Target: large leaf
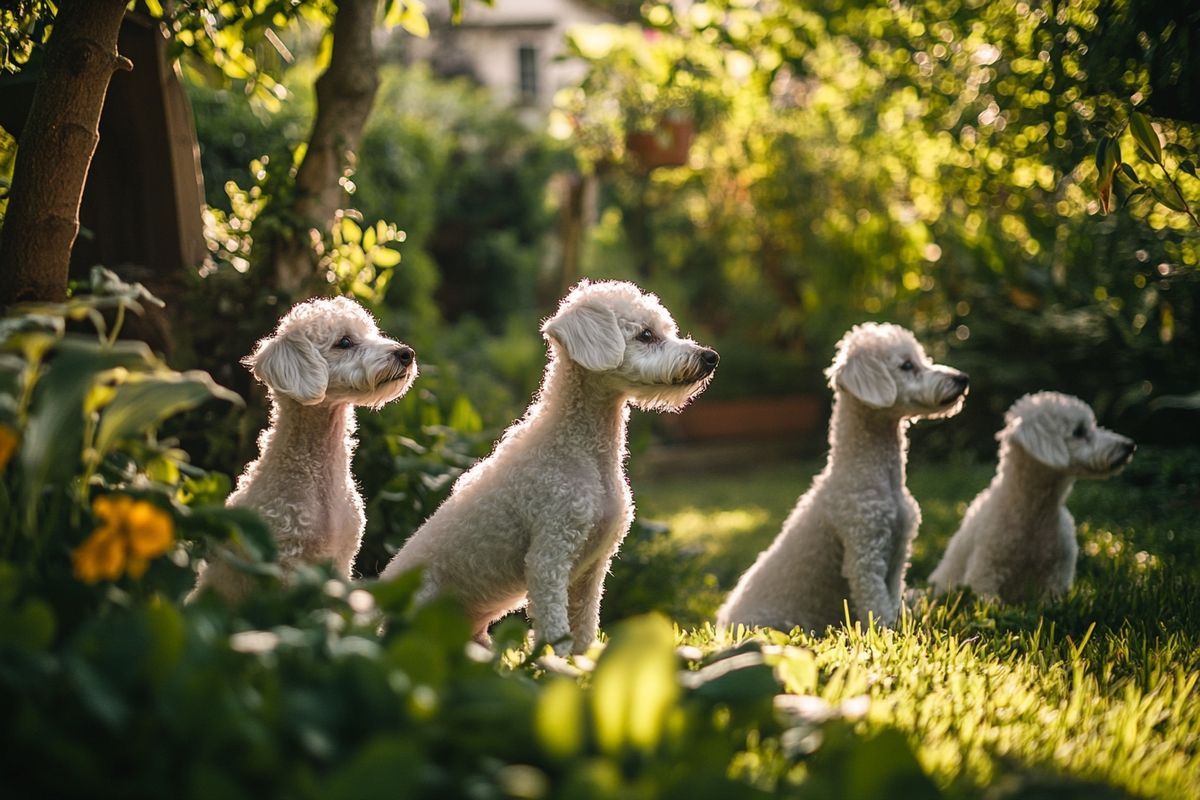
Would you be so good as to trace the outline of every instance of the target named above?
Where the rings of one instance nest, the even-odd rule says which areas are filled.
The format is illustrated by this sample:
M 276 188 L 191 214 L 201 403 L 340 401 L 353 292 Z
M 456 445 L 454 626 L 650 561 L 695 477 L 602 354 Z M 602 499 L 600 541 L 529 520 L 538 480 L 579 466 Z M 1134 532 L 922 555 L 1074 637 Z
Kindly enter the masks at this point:
M 1139 112 L 1133 111 L 1130 117 L 1130 130 L 1139 149 L 1146 159 L 1155 163 L 1160 163 L 1162 158 L 1162 149 L 1158 135 L 1147 117 Z
M 695 695 L 709 700 L 729 703 L 744 704 L 773 699 L 780 687 L 772 668 L 765 663 L 761 653 L 747 652 L 717 661 L 696 672 L 683 673 L 681 680 Z
M 677 659 L 675 654 L 673 629 L 668 621 L 660 615 L 648 615 L 627 621 L 615 631 L 612 640 L 599 660 L 593 678 L 592 709 L 597 741 L 603 751 L 614 754 L 630 750 L 653 751 L 659 745 L 669 713 L 677 699 L 680 688 L 676 678 Z
M 151 374 L 131 374 L 117 387 L 114 395 L 102 412 L 95 439 L 95 448 L 102 455 L 107 454 L 120 440 L 138 435 L 174 415 L 190 409 L 210 399 L 222 399 L 241 406 L 242 400 L 237 394 L 215 383 L 207 373 L 200 371 L 178 373 L 165 371 Z
M 104 347 L 94 340 L 68 337 L 60 343 L 37 384 L 28 425 L 23 438 L 20 463 L 23 471 L 22 500 L 26 520 L 31 529 L 37 503 L 45 487 L 51 483 L 66 483 L 79 471 L 84 422 L 83 405 L 99 373 L 117 368 L 145 368 L 156 364 L 156 359 L 148 347 L 142 342 L 120 342 L 110 347 Z

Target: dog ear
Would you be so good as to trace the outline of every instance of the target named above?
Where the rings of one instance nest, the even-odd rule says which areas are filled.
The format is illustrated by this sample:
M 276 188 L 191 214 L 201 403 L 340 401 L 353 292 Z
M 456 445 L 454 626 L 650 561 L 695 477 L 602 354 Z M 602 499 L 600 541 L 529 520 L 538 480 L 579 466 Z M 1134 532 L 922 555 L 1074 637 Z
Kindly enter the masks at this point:
M 260 341 L 253 354 L 243 359 L 242 363 L 251 369 L 253 375 L 271 389 L 304 405 L 314 405 L 324 401 L 328 379 L 328 365 L 314 344 L 304 337 L 291 335 L 268 337 Z
M 1064 437 L 1044 420 L 1026 417 L 1017 417 L 1010 421 L 1010 437 L 1035 459 L 1054 469 L 1066 469 L 1070 462 L 1070 457 Z
M 830 376 L 835 388 L 842 388 L 867 405 L 877 408 L 886 408 L 895 404 L 897 397 L 897 386 L 886 365 L 881 359 L 869 353 L 860 352 L 849 355 L 841 365 L 832 370 Z
M 602 371 L 614 369 L 620 365 L 624 356 L 625 343 L 615 313 L 608 308 L 591 306 L 584 303 L 573 303 L 561 308 L 558 313 L 543 325 L 542 332 L 563 346 L 571 359 L 586 369 L 592 371 Z

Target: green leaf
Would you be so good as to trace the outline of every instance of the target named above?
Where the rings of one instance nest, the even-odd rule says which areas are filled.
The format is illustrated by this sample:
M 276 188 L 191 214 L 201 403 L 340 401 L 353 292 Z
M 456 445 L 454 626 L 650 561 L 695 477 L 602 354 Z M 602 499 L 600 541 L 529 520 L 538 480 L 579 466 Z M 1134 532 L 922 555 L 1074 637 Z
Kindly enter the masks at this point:
M 397 615 L 408 611 L 421 584 L 421 570 L 412 570 L 398 575 L 393 578 L 379 581 L 366 588 L 374 596 L 376 606 L 386 613 L 392 615 Z
M 1099 176 L 1098 181 L 1102 185 L 1110 180 L 1113 172 L 1120 160 L 1119 143 L 1112 137 L 1103 137 L 1097 143 L 1095 162 Z
M 76 691 L 84 707 L 109 728 L 114 729 L 119 728 L 128 718 L 131 712 L 130 707 L 108 680 L 81 658 L 72 658 L 65 662 L 65 672 Z
M 419 748 L 416 740 L 408 735 L 393 734 L 378 736 L 353 752 L 353 756 L 344 759 L 315 795 L 330 800 L 386 800 L 407 794 L 397 789 L 396 776 L 421 774 L 422 770 L 428 770 L 431 763 L 430 755 Z
M 1187 207 L 1176 196 L 1169 192 L 1161 191 L 1155 187 L 1151 187 L 1151 191 L 1155 199 L 1161 204 L 1174 211 L 1183 213 L 1187 211 Z
M 371 251 L 371 262 L 375 267 L 382 268 L 392 268 L 399 264 L 402 258 L 400 253 L 394 249 L 383 247 L 377 247 Z
M 464 433 L 477 433 L 482 430 L 483 426 L 482 418 L 475 409 L 466 395 L 459 395 L 453 402 L 447 422 L 448 426 Z
M 605 753 L 618 754 L 631 749 L 648 752 L 657 748 L 663 733 L 669 712 L 676 702 L 680 688 L 676 678 L 677 660 L 674 651 L 674 634 L 670 623 L 662 615 L 653 614 L 628 620 L 614 632 L 612 640 L 600 658 L 593 677 L 592 710 L 597 742 Z
M 185 373 L 166 372 L 152 375 L 132 374 L 122 383 L 102 413 L 95 440 L 95 449 L 102 455 L 106 454 L 120 441 L 137 435 L 156 426 L 169 417 L 192 408 L 215 397 L 241 406 L 242 400 L 237 394 L 215 383 L 209 375 L 202 371 L 190 371 Z
M 1125 193 L 1123 198 L 1121 201 L 1123 207 L 1127 205 L 1133 198 L 1147 193 L 1147 187 L 1143 186 L 1138 186 Z
M 150 638 L 149 646 L 147 654 L 148 672 L 154 679 L 161 682 L 179 662 L 183 653 L 186 636 L 186 627 L 181 613 L 175 606 L 163 601 L 155 601 L 144 610 L 145 620 Z
M 33 651 L 43 650 L 53 642 L 56 627 L 54 614 L 45 602 L 37 598 L 31 598 L 23 603 L 18 610 L 0 609 L 0 643 L 10 646 Z
M 1162 151 L 1159 137 L 1147 117 L 1139 112 L 1133 111 L 1130 117 L 1130 130 L 1140 151 L 1146 159 L 1155 163 L 1161 163 Z
M 877 735 L 853 748 L 846 766 L 847 783 L 844 797 L 848 800 L 868 800 L 881 797 L 900 797 L 916 800 L 927 798 L 934 800 L 942 796 L 936 786 L 925 774 L 903 735 L 894 729 L 885 729 Z
M 359 225 L 349 216 L 344 216 L 341 221 L 340 229 L 342 241 L 349 243 L 359 243 L 362 239 L 362 231 Z
M 764 663 L 761 653 L 742 653 L 713 663 L 696 672 L 685 674 L 685 684 L 699 697 L 721 702 L 744 704 L 773 698 L 781 689 L 771 667 Z
M 252 509 L 213 505 L 194 508 L 179 519 L 180 534 L 187 534 L 186 538 L 212 538 L 222 542 L 231 542 L 248 558 L 262 561 L 274 558 L 276 547 L 274 538 L 261 516 Z
M 400 23 L 403 28 L 411 34 L 420 38 L 427 38 L 430 33 L 430 27 L 426 16 L 423 11 L 425 5 L 411 0 L 407 4 Z
M 25 478 L 23 482 L 23 504 L 27 522 L 32 530 L 37 503 L 48 483 L 65 485 L 79 470 L 84 422 L 84 402 L 98 374 L 117 367 L 143 369 L 157 364 L 157 360 L 146 345 L 140 342 L 119 342 L 107 348 L 92 340 L 70 337 L 62 341 L 36 387 L 30 418 L 21 446 L 21 465 Z
M 1194 178 L 1198 177 L 1195 163 L 1190 159 L 1181 160 L 1178 169 L 1188 174 Z
M 1102 210 L 1107 214 L 1110 208 L 1110 200 L 1114 174 L 1120 159 L 1119 145 L 1113 137 L 1103 137 L 1098 141 L 1095 159 L 1098 172 L 1098 191 Z
M 585 739 L 585 709 L 583 692 L 575 680 L 565 677 L 555 677 L 547 682 L 537 704 L 534 717 L 534 728 L 542 747 L 551 757 L 564 760 L 574 757 L 582 751 Z

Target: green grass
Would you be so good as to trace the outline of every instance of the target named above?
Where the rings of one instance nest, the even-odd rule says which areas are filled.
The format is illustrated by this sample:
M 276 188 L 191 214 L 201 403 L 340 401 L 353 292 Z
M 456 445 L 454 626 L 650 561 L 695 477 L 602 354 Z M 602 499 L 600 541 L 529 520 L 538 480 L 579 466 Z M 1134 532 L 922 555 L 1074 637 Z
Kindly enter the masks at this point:
M 859 696 L 871 698 L 861 727 L 901 729 L 936 782 L 955 797 L 1010 796 L 1002 792 L 1046 790 L 1046 797 L 1122 795 L 1171 798 L 1200 796 L 1200 526 L 1197 522 L 1200 453 L 1181 451 L 1143 452 L 1126 473 L 1106 482 L 1080 482 L 1068 502 L 1080 527 L 1081 554 L 1076 585 L 1068 597 L 1052 603 L 1004 607 L 966 597 L 921 602 L 896 631 L 841 631 L 823 638 L 761 632 L 789 692 L 818 696 L 835 705 Z M 742 571 L 769 542 L 821 463 L 806 461 L 730 469 L 634 475 L 640 519 L 663 523 L 667 530 L 639 527 L 617 565 L 605 601 L 615 614 L 665 607 L 680 622 L 680 641 L 707 652 L 722 646 L 706 621 Z M 991 480 L 992 464 L 915 464 L 908 485 L 922 506 L 924 521 L 914 549 L 909 584 L 922 587 L 971 498 Z

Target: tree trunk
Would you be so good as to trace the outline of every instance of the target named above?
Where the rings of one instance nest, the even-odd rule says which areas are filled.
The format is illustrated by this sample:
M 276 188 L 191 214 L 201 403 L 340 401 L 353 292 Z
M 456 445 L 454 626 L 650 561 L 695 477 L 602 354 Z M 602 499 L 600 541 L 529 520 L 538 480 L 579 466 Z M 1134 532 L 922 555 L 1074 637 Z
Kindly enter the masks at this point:
M 345 190 L 340 181 L 353 154 L 357 149 L 379 85 L 378 63 L 371 39 L 379 0 L 339 0 L 333 26 L 333 40 L 330 65 L 316 82 L 316 114 L 305 154 L 296 174 L 293 213 L 305 228 L 305 234 L 275 241 L 271 256 L 277 288 L 295 294 L 314 277 L 318 255 L 312 241 L 332 223 L 335 213 L 342 205 Z
M 0 308 L 22 301 L 63 301 L 66 296 L 70 253 L 79 229 L 79 206 L 91 161 L 99 139 L 99 122 L 110 78 L 117 69 L 131 69 L 133 65 L 116 51 L 118 34 L 128 0 L 64 0 L 60 5 L 28 118 L 20 137 L 7 213 L 0 237 Z

